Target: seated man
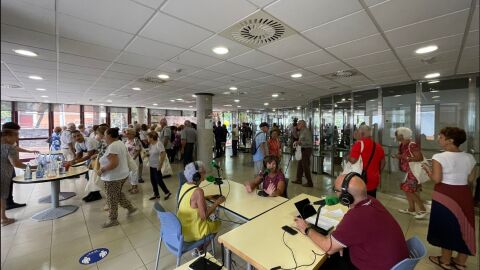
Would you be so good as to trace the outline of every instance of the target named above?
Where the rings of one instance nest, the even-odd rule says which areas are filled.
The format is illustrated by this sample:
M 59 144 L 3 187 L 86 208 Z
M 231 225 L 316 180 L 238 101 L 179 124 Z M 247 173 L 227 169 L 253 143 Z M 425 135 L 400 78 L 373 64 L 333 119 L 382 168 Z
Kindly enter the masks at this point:
M 207 207 L 206 199 L 210 199 L 210 196 L 205 196 L 202 188 L 198 187 L 201 182 L 205 180 L 206 169 L 202 161 L 196 161 L 187 164 L 184 171 L 184 175 L 187 181 L 180 189 L 178 203 L 177 201 L 178 209 L 177 216 L 180 221 L 185 242 L 192 242 L 200 240 L 206 236 L 218 232 L 220 225 L 220 221 L 213 221 L 209 220 L 209 216 L 213 214 L 216 208 L 225 201 L 225 197 L 221 196 L 217 198 L 213 204 L 209 207 Z
M 348 248 L 352 265 L 359 269 L 374 269 L 378 270 L 389 269 L 400 261 L 409 257 L 408 249 L 401 228 L 392 216 L 379 201 L 372 197 L 367 195 L 366 185 L 358 174 L 352 174 L 345 175 L 340 175 L 336 180 L 334 189 L 343 204 L 349 206 L 348 211 L 330 236 L 324 236 L 311 229 L 309 225 L 303 219 L 295 218 L 297 228 L 306 235 L 317 245 L 328 254 L 333 254 L 339 251 L 341 257 L 344 248 Z M 344 269 L 345 261 L 337 257 L 332 256 L 322 265 L 322 269 Z
M 284 174 L 279 167 L 279 161 L 277 157 L 273 156 L 268 156 L 264 158 L 264 170 L 260 171 L 254 180 L 245 183 L 245 186 L 248 193 L 253 192 L 259 185 L 263 183 L 263 191 L 271 197 L 281 196 L 285 196 L 286 187 L 285 178 Z

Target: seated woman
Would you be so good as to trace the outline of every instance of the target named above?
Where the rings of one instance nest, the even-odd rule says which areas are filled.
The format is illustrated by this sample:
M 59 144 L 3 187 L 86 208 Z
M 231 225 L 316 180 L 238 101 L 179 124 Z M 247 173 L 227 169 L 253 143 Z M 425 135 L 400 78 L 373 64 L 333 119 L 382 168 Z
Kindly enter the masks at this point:
M 185 242 L 194 242 L 200 240 L 206 236 L 213 233 L 217 233 L 221 224 L 220 221 L 210 221 L 209 216 L 214 212 L 217 207 L 225 201 L 225 197 L 221 196 L 217 198 L 213 204 L 209 207 L 207 207 L 206 199 L 210 199 L 211 196 L 205 196 L 203 189 L 198 187 L 201 182 L 204 181 L 206 172 L 205 165 L 200 161 L 196 161 L 186 165 L 184 172 L 184 175 L 187 181 L 181 188 L 179 193 L 177 217 L 180 221 Z
M 260 171 L 254 180 L 245 183 L 245 186 L 248 193 L 252 192 L 263 182 L 263 191 L 271 197 L 281 196 L 285 196 L 286 188 L 285 177 L 282 171 L 279 167 L 279 161 L 277 157 L 273 156 L 268 156 L 264 158 L 264 170 Z

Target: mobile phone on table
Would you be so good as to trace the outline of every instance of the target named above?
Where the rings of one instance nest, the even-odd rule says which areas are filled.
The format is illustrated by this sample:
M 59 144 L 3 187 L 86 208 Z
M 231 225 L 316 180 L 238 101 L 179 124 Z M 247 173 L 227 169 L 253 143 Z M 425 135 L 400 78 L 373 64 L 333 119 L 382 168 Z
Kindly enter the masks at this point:
M 286 226 L 286 225 L 282 227 L 283 230 L 292 235 L 296 235 L 298 232 L 294 229 L 289 226 Z

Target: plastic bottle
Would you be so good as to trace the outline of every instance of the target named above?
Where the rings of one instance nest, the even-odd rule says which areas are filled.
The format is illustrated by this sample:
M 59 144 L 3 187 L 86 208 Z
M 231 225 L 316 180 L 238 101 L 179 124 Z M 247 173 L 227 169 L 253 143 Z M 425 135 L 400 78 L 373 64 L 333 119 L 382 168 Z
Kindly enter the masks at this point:
M 31 180 L 32 178 L 32 174 L 31 170 L 30 165 L 27 164 L 26 167 L 24 175 L 24 179 L 27 180 Z
M 36 174 L 36 178 L 43 178 L 44 174 L 44 169 L 42 164 L 40 164 L 42 163 L 38 164 Z

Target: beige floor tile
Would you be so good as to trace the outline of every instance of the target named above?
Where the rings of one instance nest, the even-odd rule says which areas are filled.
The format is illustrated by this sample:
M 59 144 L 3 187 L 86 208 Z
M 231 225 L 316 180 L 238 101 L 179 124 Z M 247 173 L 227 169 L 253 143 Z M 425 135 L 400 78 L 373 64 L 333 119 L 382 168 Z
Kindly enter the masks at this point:
M 93 269 L 97 270 L 97 268 L 96 264 L 88 265 L 84 265 L 79 263 L 79 258 L 89 250 L 84 251 L 86 252 L 81 252 L 75 255 L 62 257 L 61 259 L 53 260 L 52 258 L 51 266 L 50 270 L 67 270 L 65 269 L 72 270 L 93 270 Z
M 148 264 L 155 261 L 158 248 L 158 241 L 154 242 L 152 242 L 142 246 L 138 248 L 136 248 L 137 253 L 145 264 Z M 168 251 L 163 242 L 162 244 L 160 258 L 162 258 L 166 256 L 173 256 L 173 254 Z
M 20 225 L 20 223 L 14 223 L 9 225 L 1 227 L 0 233 L 1 237 L 8 236 L 6 237 L 15 235 Z
M 46 248 L 42 250 L 38 250 L 34 252 L 26 253 L 22 253 L 21 257 L 17 256 L 10 257 L 10 253 L 7 258 L 2 269 L 13 270 L 48 270 L 50 267 L 50 248 Z
M 143 263 L 140 258 L 135 251 L 131 251 L 127 253 L 126 253 L 121 256 L 116 257 L 115 259 L 103 261 L 97 264 L 99 270 L 108 270 L 129 269 L 136 269 L 143 266 Z
M 84 236 L 88 236 L 89 234 L 87 228 L 85 224 L 80 224 L 75 226 L 70 229 L 68 228 L 64 228 L 53 232 L 52 235 L 53 244 L 56 245 L 58 244 L 72 241 L 74 239 Z
M 126 235 L 130 235 L 135 234 L 142 231 L 148 230 L 152 230 L 156 229 L 150 222 L 149 220 L 144 217 L 142 218 L 137 220 L 137 221 L 129 223 L 121 223 L 121 226 Z
M 86 252 L 92 249 L 92 245 L 88 236 L 81 236 L 81 237 L 73 239 L 71 241 L 59 243 L 60 244 L 54 244 L 51 249 L 51 255 L 52 263 L 62 261 L 66 257 L 75 256 L 79 257 Z
M 102 230 L 94 233 L 90 233 L 90 237 L 93 245 L 95 246 L 99 246 L 105 243 L 111 242 L 115 240 L 121 239 L 126 237 L 126 236 L 123 230 L 120 226 L 117 226 L 108 228 Z
M 105 261 L 114 259 L 120 256 L 133 250 L 134 250 L 134 248 L 131 244 L 128 238 L 124 238 L 120 239 L 109 242 L 99 245 L 94 245 L 94 248 L 105 248 L 109 249 L 109 253 L 107 257 L 105 257 Z
M 48 251 L 48 254 L 50 254 L 50 249 L 51 243 L 50 241 L 44 242 L 40 242 L 36 240 L 32 240 L 32 241 L 22 243 L 17 245 L 13 245 L 10 250 L 8 255 L 7 260 L 14 258 L 21 258 L 27 255 L 28 254 L 40 251 Z
M 130 235 L 128 235 L 128 237 L 132 243 L 135 248 L 141 247 L 141 246 L 146 244 L 149 243 L 158 241 L 160 233 L 158 230 L 154 229 L 149 229 Z

